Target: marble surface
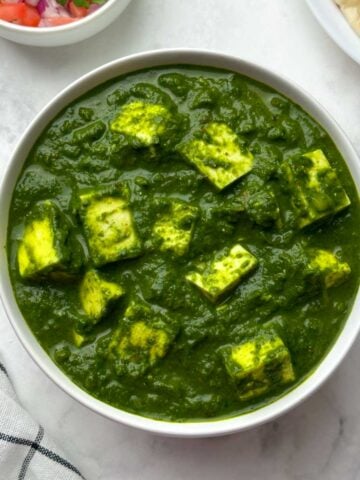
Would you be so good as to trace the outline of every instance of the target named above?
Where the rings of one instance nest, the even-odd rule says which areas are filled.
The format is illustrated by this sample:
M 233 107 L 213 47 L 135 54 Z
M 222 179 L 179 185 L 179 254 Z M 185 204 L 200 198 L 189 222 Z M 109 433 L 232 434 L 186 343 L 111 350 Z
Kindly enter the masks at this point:
M 277 420 L 254 430 L 228 437 L 198 440 L 183 440 L 158 437 L 115 424 L 89 411 L 63 393 L 35 365 L 19 343 L 0 306 L 0 354 L 4 359 L 22 402 L 63 448 L 89 480 L 125 480 L 170 478 L 174 480 L 193 478 L 212 480 L 220 477 L 228 479 L 307 480 L 360 479 L 360 384 L 358 375 L 360 368 L 360 339 L 355 345 L 350 354 L 330 380 L 314 395 L 299 407 Z M 0 175 L 2 174 L 15 143 L 26 126 L 43 105 L 72 80 L 107 61 L 135 52 L 166 47 L 197 47 L 218 50 L 261 63 L 291 78 L 314 95 L 340 123 L 360 153 L 359 96 L 360 66 L 345 56 L 320 28 L 302 0 L 134 0 L 118 21 L 94 39 L 78 45 L 64 48 L 45 50 L 16 45 L 0 39 Z

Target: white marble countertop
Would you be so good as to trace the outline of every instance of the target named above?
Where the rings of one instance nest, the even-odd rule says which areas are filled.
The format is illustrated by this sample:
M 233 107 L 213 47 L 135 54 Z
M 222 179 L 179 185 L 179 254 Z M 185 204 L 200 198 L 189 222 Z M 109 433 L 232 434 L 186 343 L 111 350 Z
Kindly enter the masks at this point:
M 115 424 L 93 413 L 71 399 L 49 380 L 32 361 L 18 341 L 0 306 L 0 350 L 23 404 L 63 448 L 88 480 L 181 479 L 218 479 L 317 480 L 360 479 L 360 339 L 355 345 L 350 354 L 330 380 L 314 395 L 300 406 L 276 421 L 251 431 L 223 438 L 196 440 L 181 440 L 158 437 Z M 92 40 L 70 47 L 47 50 L 16 45 L 0 39 L 0 139 L 1 143 L 0 176 L 18 138 L 34 115 L 60 90 L 77 77 L 110 60 L 135 52 L 166 47 L 196 47 L 218 50 L 258 62 L 291 78 L 314 95 L 341 124 L 360 154 L 360 130 L 359 126 L 360 104 L 360 66 L 345 56 L 320 28 L 302 0 L 133 0 L 127 10 L 112 26 Z

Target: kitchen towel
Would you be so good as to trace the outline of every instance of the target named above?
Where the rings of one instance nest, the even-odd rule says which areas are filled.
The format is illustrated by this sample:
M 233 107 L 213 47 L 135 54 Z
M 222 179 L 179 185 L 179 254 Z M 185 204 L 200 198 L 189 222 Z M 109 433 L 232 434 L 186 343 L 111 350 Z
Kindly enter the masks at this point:
M 48 437 L 44 431 L 22 406 L 20 405 L 4 365 L 0 361 L 0 480 L 79 480 L 84 478 L 79 471 L 64 455 Z

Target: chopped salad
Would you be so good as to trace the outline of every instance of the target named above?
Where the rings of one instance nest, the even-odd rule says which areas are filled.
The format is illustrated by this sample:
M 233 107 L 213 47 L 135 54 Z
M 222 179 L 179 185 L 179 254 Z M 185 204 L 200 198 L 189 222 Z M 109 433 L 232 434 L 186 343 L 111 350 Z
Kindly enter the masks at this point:
M 94 12 L 104 4 L 108 0 L 0 0 L 0 20 L 9 22 L 28 27 L 53 27 L 67 24 L 81 19 Z

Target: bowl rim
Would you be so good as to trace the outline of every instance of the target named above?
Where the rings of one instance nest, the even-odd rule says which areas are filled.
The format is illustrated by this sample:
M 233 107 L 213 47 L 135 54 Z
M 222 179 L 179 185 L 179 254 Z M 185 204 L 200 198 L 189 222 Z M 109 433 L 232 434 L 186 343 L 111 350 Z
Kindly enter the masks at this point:
M 85 406 L 111 420 L 146 431 L 158 434 L 180 437 L 208 437 L 228 434 L 246 430 L 272 420 L 288 411 L 310 396 L 336 369 L 350 349 L 360 331 L 360 291 L 358 291 L 350 313 L 338 337 L 322 361 L 306 379 L 292 390 L 273 402 L 258 409 L 241 415 L 206 421 L 176 422 L 157 420 L 124 411 L 111 406 L 90 395 L 75 384 L 59 369 L 42 348 L 30 330 L 17 305 L 9 276 L 6 247 L 9 208 L 14 186 L 29 151 L 42 131 L 56 115 L 71 102 L 96 86 L 121 75 L 143 69 L 159 66 L 186 64 L 219 68 L 243 74 L 269 85 L 282 93 L 298 104 L 321 124 L 329 134 L 342 154 L 351 174 L 358 192 L 360 188 L 360 165 L 356 152 L 342 130 L 318 101 L 296 84 L 282 75 L 253 62 L 219 52 L 202 49 L 191 49 L 175 48 L 149 51 L 123 57 L 99 67 L 84 75 L 57 94 L 38 114 L 23 133 L 6 167 L 0 186 L 0 217 L 2 225 L 0 231 L 0 296 L 10 322 L 22 344 L 33 359 L 46 375 L 65 392 Z
M 5 21 L 0 19 L 0 28 L 4 28 L 13 32 L 25 32 L 31 35 L 36 35 L 40 37 L 49 36 L 60 32 L 65 32 L 74 30 L 82 26 L 90 23 L 94 20 L 101 18 L 105 13 L 117 4 L 118 0 L 107 0 L 106 4 L 101 5 L 99 9 L 89 15 L 78 20 L 67 24 L 51 27 L 44 27 L 44 28 L 25 26 L 19 25 L 14 23 Z M 129 3 L 132 0 L 123 0 Z
M 306 0 L 307 5 L 315 19 L 327 34 L 337 45 L 340 49 L 354 61 L 360 65 L 360 36 L 355 31 L 345 17 L 338 6 L 336 5 L 334 0 Z M 352 40 L 358 43 L 358 49 L 354 49 L 351 42 Z M 336 28 L 334 28 L 331 18 L 333 18 L 336 23 Z M 324 12 L 328 12 L 328 14 L 324 16 Z

